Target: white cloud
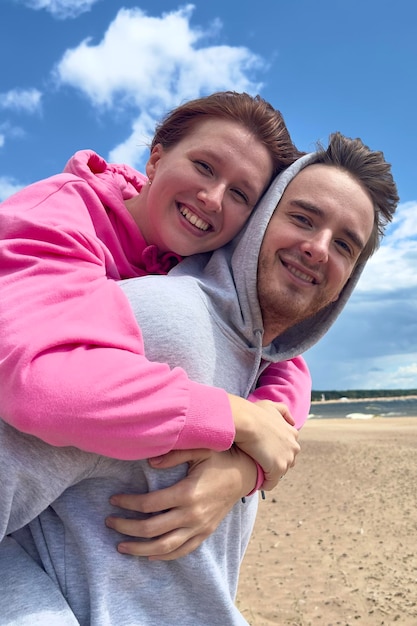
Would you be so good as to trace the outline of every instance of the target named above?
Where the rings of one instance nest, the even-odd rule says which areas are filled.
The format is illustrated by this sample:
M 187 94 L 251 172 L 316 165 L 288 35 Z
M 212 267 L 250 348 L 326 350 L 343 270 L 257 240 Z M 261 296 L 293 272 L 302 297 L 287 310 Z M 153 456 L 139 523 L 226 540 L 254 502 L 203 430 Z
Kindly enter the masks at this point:
M 417 200 L 399 205 L 393 224 L 388 230 L 380 248 L 368 262 L 357 288 L 358 292 L 379 294 L 384 293 L 392 293 L 417 286 Z
M 12 126 L 8 120 L 0 124 L 0 148 L 3 148 L 8 140 L 11 138 L 22 138 L 25 134 L 22 128 L 16 126 Z
M 42 93 L 38 90 L 33 88 L 34 89 L 14 89 L 0 94 L 0 108 L 4 109 L 8 109 L 16 111 L 23 111 L 29 113 L 38 112 L 41 108 Z
M 351 388 L 357 387 L 361 387 L 365 389 L 408 389 L 417 387 L 417 354 L 408 354 L 396 354 L 376 359 L 370 359 L 368 364 L 368 370 L 363 369 L 360 377 L 359 384 L 351 385 Z
M 190 25 L 190 19 L 194 8 L 191 4 L 158 17 L 149 16 L 139 9 L 121 9 L 98 44 L 92 44 L 90 39 L 86 39 L 77 47 L 66 52 L 56 67 L 55 76 L 58 84 L 67 84 L 79 90 L 96 106 L 105 110 L 113 109 L 130 114 L 132 133 L 113 152 L 120 160 L 135 165 L 145 149 L 143 146 L 152 134 L 157 120 L 172 108 L 185 100 L 218 90 L 233 89 L 238 91 L 259 92 L 261 84 L 252 80 L 251 76 L 266 68 L 266 62 L 245 47 L 206 45 L 208 39 L 215 38 L 220 28 L 220 21 L 215 21 L 204 30 Z
M 118 163 L 139 164 L 145 151 L 149 153 L 150 138 L 154 132 L 155 124 L 155 119 L 146 113 L 142 113 L 132 122 L 132 131 L 129 137 L 123 142 L 110 151 L 108 158 L 110 162 Z
M 60 19 L 75 18 L 84 13 L 90 11 L 93 5 L 101 0 L 23 0 L 23 4 L 27 7 L 34 10 L 45 10 L 51 14 L 55 18 Z
M 390 230 L 391 230 L 389 239 L 393 243 L 397 243 L 415 237 L 417 233 L 417 200 L 400 205 L 396 213 L 394 222 Z
M 6 177 L 0 176 L 0 202 L 4 200 L 21 189 L 23 185 L 18 183 L 13 179 Z
M 368 348 L 368 356 L 358 355 L 353 346 L 349 355 L 337 359 L 337 355 L 329 355 L 326 350 L 318 346 L 305 355 L 311 370 L 313 381 L 313 389 L 322 389 L 326 390 L 337 389 L 406 389 L 417 388 L 417 352 L 405 351 L 401 353 L 396 352 L 385 355 L 376 355 L 372 353 L 373 345 L 370 341 Z M 351 342 L 354 343 L 355 335 L 350 333 Z

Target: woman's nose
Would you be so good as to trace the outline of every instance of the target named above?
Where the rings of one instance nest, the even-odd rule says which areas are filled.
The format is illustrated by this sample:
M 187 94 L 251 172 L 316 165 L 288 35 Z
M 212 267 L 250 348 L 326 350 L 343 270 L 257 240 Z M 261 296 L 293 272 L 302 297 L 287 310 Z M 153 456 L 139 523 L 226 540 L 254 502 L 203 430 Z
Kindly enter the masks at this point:
M 203 202 L 206 209 L 215 212 L 220 212 L 222 209 L 222 205 L 225 192 L 224 184 L 213 184 L 202 190 L 196 196 Z

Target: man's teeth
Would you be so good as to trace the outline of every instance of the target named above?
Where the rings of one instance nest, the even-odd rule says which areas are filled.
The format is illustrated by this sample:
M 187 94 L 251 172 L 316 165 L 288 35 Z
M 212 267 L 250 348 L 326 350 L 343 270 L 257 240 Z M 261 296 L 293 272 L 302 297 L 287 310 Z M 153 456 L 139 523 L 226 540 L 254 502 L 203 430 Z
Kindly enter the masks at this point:
M 287 267 L 290 272 L 297 277 L 305 281 L 312 283 L 314 282 L 314 278 L 313 277 L 302 272 L 296 268 L 292 266 L 288 265 Z
M 180 213 L 193 225 L 199 229 L 205 231 L 210 227 L 210 225 L 190 211 L 187 207 L 180 207 Z

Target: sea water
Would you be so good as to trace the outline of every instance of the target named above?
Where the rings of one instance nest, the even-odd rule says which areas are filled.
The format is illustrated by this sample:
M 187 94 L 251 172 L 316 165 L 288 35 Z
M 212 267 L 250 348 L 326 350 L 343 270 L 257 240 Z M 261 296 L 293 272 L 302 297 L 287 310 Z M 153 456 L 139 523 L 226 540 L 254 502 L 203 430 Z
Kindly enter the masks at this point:
M 374 417 L 386 417 L 390 418 L 401 417 L 417 417 L 417 398 L 413 397 L 409 397 L 392 399 L 388 398 L 371 400 L 340 400 L 315 403 L 311 404 L 309 419 L 341 418 L 354 419 L 370 419 Z

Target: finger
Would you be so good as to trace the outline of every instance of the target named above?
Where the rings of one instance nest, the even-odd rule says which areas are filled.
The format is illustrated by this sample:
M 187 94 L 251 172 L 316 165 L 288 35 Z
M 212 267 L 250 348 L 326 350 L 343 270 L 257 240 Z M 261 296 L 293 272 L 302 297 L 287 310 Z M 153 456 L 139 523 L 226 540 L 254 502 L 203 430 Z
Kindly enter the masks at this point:
M 279 479 L 278 481 L 265 480 L 261 487 L 261 490 L 264 491 L 270 491 L 274 489 L 277 485 L 279 483 Z
M 118 551 L 136 556 L 163 556 L 179 550 L 183 544 L 189 541 L 192 536 L 192 532 L 186 528 L 176 528 L 178 529 L 147 541 L 123 541 L 118 544 Z
M 110 516 L 105 519 L 106 526 L 120 533 L 133 537 L 147 539 L 152 539 L 171 532 L 176 531 L 180 528 L 185 528 L 189 525 L 184 522 L 184 516 L 176 508 L 174 510 L 159 514 L 146 519 L 141 520 Z
M 177 559 L 186 556 L 198 548 L 207 537 L 206 535 L 199 535 L 192 538 L 184 543 L 177 549 L 167 554 L 157 555 L 153 555 L 149 557 L 149 561 L 169 561 Z
M 178 483 L 167 488 L 143 494 L 115 494 L 110 499 L 110 503 L 114 506 L 128 510 L 146 513 L 156 513 L 176 507 L 180 503 L 184 504 L 187 500 L 187 492 L 186 487 L 183 480 Z
M 167 561 L 176 559 L 185 556 L 193 551 L 203 542 L 206 537 L 205 535 L 198 535 L 191 537 L 182 528 L 174 533 L 171 533 L 165 536 L 152 541 L 142 542 L 122 542 L 116 547 L 120 553 L 135 556 L 147 557 L 151 560 L 163 560 Z
M 144 502 L 144 497 L 149 494 L 113 494 L 109 500 L 111 505 L 131 511 L 144 512 L 142 503 Z
M 272 490 L 287 473 L 291 468 L 295 466 L 296 459 L 294 454 L 293 459 L 287 462 L 286 466 L 281 464 L 280 468 L 273 472 L 265 472 L 265 480 L 261 487 L 262 490 L 267 491 Z
M 276 403 L 276 407 L 279 412 L 283 418 L 284 418 L 287 423 L 293 426 L 295 425 L 295 421 L 286 405 L 282 403 Z
M 174 467 L 181 464 L 205 460 L 211 455 L 211 451 L 206 449 L 194 449 L 192 450 L 174 450 L 164 455 L 156 457 L 152 457 L 147 460 L 152 467 L 165 468 Z
M 295 420 L 289 412 L 288 411 L 284 413 L 281 413 L 286 422 L 290 425 L 294 427 L 295 425 Z

